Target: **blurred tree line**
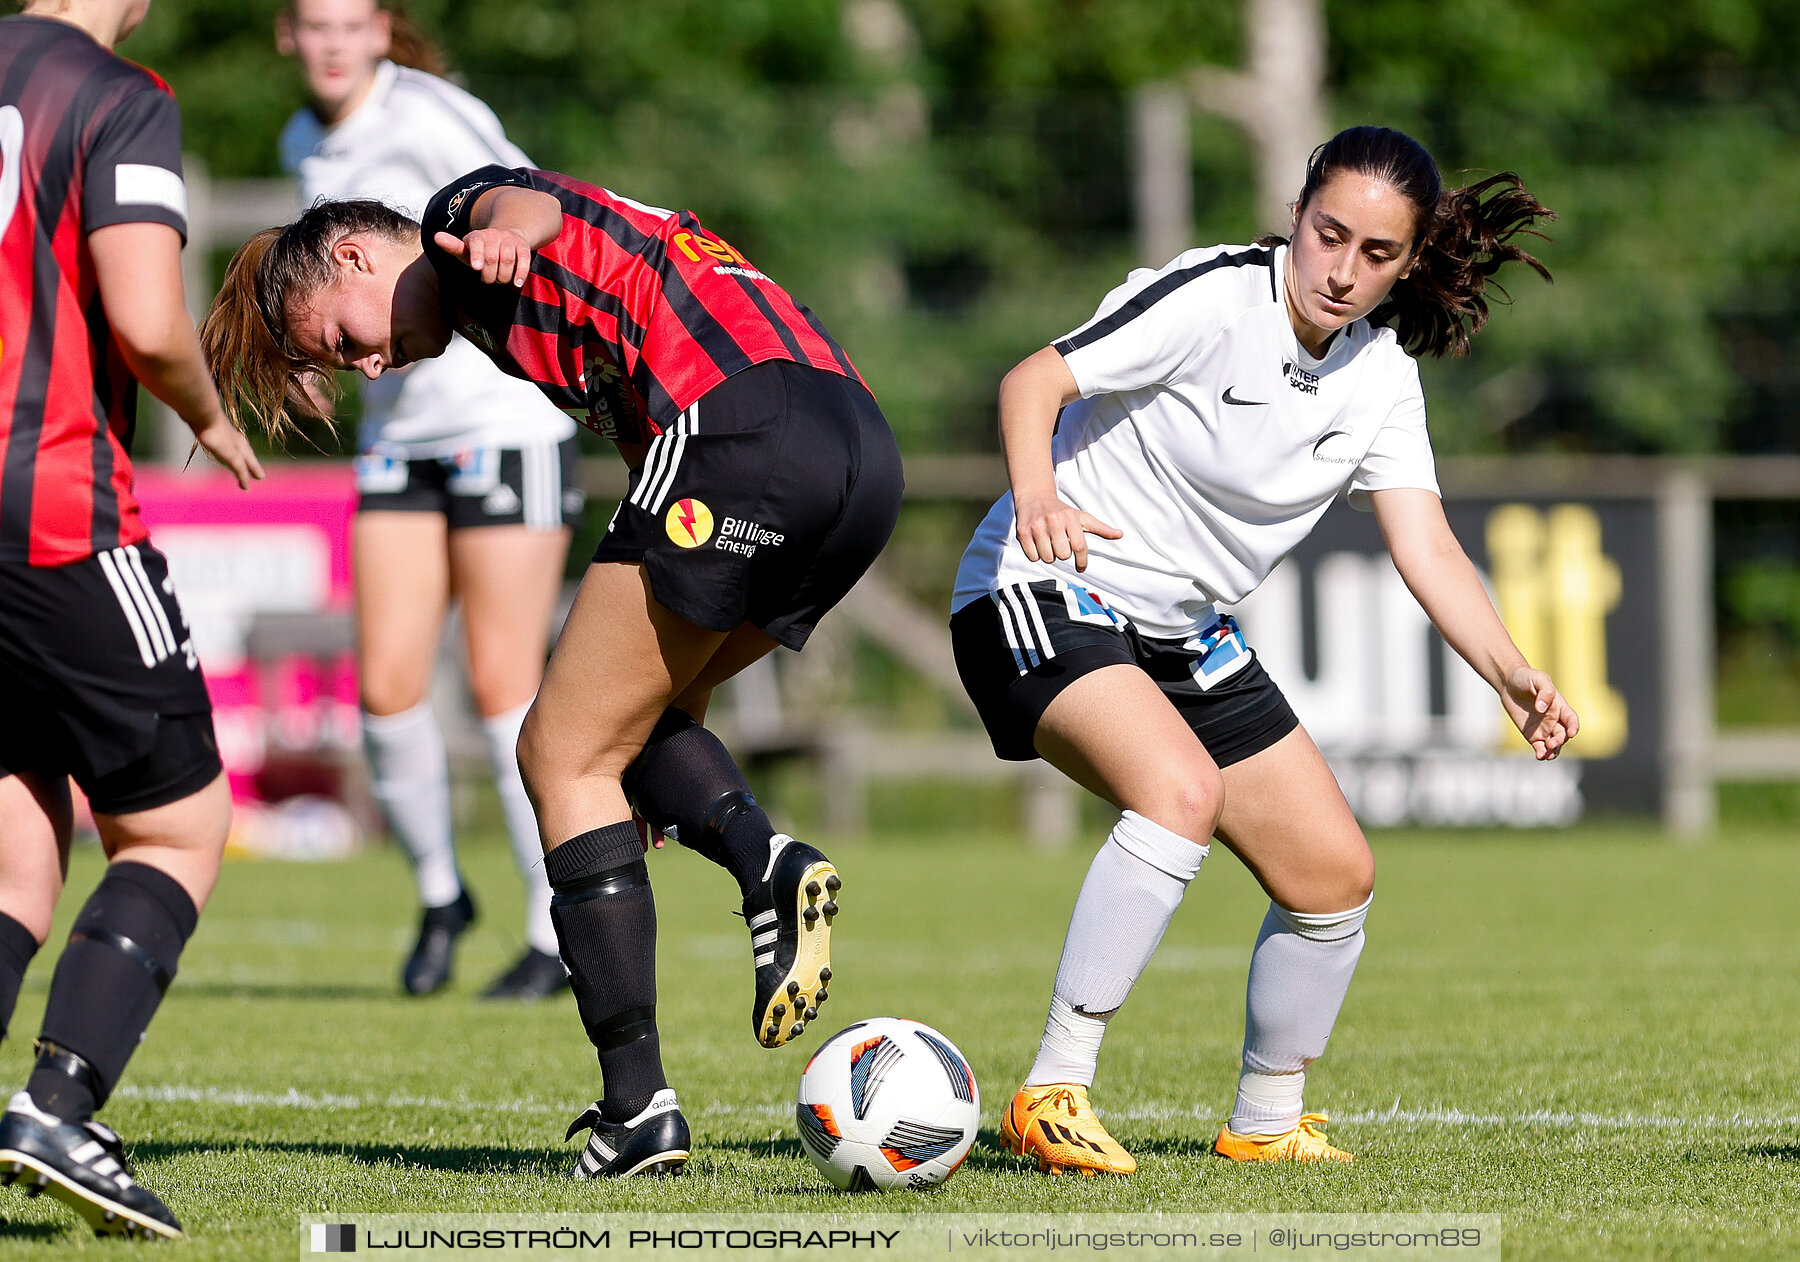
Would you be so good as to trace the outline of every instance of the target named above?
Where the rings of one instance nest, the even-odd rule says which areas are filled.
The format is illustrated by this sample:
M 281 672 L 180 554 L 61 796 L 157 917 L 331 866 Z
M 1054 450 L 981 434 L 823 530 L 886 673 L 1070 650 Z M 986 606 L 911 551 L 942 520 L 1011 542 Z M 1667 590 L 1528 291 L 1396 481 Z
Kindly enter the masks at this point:
M 689 207 L 822 315 L 855 356 L 911 450 L 993 448 L 993 388 L 1010 363 L 1081 322 L 1134 261 L 1128 108 L 1132 89 L 1204 63 L 1231 66 L 1244 55 L 1241 0 L 412 0 L 411 14 L 439 37 L 460 80 L 491 104 L 533 159 L 658 204 Z M 1434 151 L 1449 177 L 1512 168 L 1563 217 L 1540 253 L 1558 277 L 1554 288 L 1513 276 L 1515 309 L 1500 308 L 1472 358 L 1425 368 L 1440 450 L 1707 451 L 1800 449 L 1800 5 L 1780 0 L 1326 0 L 1331 123 L 1377 122 L 1409 130 Z M 275 175 L 276 134 L 301 97 L 298 72 L 275 56 L 269 32 L 278 0 L 164 0 L 123 51 L 163 72 L 183 99 L 189 146 L 219 176 Z M 1251 152 L 1235 128 L 1197 114 L 1192 133 L 1196 244 L 1246 240 L 1256 234 Z

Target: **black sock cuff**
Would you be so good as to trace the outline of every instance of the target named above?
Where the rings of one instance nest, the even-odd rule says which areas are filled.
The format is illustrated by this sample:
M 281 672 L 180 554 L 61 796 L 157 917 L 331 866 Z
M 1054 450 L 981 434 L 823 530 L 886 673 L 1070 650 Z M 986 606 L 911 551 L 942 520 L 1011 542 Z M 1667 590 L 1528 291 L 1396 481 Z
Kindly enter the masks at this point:
M 169 874 L 147 864 L 127 860 L 111 862 L 96 895 L 109 886 L 127 885 L 144 894 L 163 910 L 178 933 L 181 947 L 191 937 L 197 926 L 199 911 L 185 888 Z
M 674 707 L 667 707 L 658 719 L 642 750 L 628 767 L 622 778 L 622 785 L 628 796 L 634 800 L 638 797 L 643 777 L 650 762 L 662 754 L 662 743 L 701 726 L 692 716 Z
M 23 974 L 40 946 L 35 937 L 22 923 L 0 911 L 0 965 L 11 965 L 16 972 Z
M 553 888 L 580 881 L 604 871 L 644 859 L 644 848 L 635 825 L 628 819 L 584 833 L 565 841 L 546 855 L 545 868 L 548 881 Z
M 691 715 L 674 707 L 667 707 L 659 718 L 645 744 L 645 750 L 683 733 L 701 726 Z

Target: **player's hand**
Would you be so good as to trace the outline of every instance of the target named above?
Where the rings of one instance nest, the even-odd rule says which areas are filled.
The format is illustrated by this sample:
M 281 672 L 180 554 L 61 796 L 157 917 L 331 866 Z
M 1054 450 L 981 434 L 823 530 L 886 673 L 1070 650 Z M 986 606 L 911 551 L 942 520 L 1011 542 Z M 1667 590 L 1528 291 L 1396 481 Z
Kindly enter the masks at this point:
M 1538 760 L 1550 760 L 1556 757 L 1563 746 L 1579 732 L 1579 717 L 1559 692 L 1547 672 L 1520 665 L 1506 676 L 1501 691 L 1501 698 L 1509 716 L 1530 744 Z
M 1088 558 L 1086 535 L 1093 534 L 1109 539 L 1122 538 L 1123 531 L 1064 503 L 1055 495 L 1041 500 L 1016 502 L 1018 538 L 1028 559 L 1035 562 L 1074 559 L 1078 571 L 1085 571 Z
M 632 820 L 646 853 L 652 848 L 665 848 L 665 839 L 663 832 L 648 821 L 634 808 Z
M 508 284 L 521 289 L 530 271 L 532 251 L 524 237 L 509 228 L 491 227 L 472 231 L 460 240 L 446 232 L 435 233 L 434 240 L 438 246 L 479 274 L 485 284 Z
M 222 415 L 194 432 L 197 445 L 206 451 L 211 459 L 231 472 L 242 489 L 248 489 L 251 481 L 264 479 L 265 473 L 246 436 Z

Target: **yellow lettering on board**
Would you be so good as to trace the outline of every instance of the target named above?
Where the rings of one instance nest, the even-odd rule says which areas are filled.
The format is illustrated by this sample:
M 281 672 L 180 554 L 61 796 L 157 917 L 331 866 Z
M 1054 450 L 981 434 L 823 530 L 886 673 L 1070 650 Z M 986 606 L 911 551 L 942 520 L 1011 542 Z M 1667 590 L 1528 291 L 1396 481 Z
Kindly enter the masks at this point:
M 1609 683 L 1605 619 L 1621 600 L 1622 582 L 1618 565 L 1603 552 L 1600 519 L 1591 506 L 1560 504 L 1545 514 L 1527 505 L 1513 504 L 1497 507 L 1489 517 L 1486 532 L 1491 576 L 1501 617 L 1529 662 L 1547 671 L 1581 719 L 1581 732 L 1569 749 L 1573 756 L 1594 759 L 1612 757 L 1622 750 L 1628 739 L 1628 714 L 1624 696 Z M 1506 744 L 1516 748 L 1517 732 L 1506 721 Z

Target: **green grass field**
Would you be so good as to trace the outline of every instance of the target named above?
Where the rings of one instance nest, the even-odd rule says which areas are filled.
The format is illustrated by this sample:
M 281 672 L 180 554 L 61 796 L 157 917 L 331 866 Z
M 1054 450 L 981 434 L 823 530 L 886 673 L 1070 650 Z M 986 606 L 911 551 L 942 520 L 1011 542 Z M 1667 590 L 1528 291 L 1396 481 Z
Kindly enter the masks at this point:
M 403 1002 L 394 979 L 412 924 L 406 870 L 386 851 L 343 865 L 230 864 L 161 1013 L 104 1116 L 124 1134 L 146 1180 L 187 1224 L 192 1258 L 293 1257 L 300 1213 L 436 1211 L 766 1210 L 844 1208 L 800 1152 L 790 1113 L 797 1074 L 822 1036 L 863 1015 L 909 1015 L 942 1027 L 973 1061 L 989 1126 L 962 1173 L 938 1193 L 856 1198 L 857 1210 L 1473 1211 L 1503 1214 L 1507 1258 L 1781 1257 L 1800 1247 L 1800 945 L 1793 906 L 1800 846 L 1774 834 L 1679 850 L 1646 833 L 1588 830 L 1563 836 L 1398 834 L 1375 839 L 1382 871 L 1362 967 L 1327 1057 L 1311 1074 L 1308 1104 L 1333 1114 L 1332 1138 L 1359 1154 L 1354 1167 L 1238 1167 L 1207 1155 L 1235 1083 L 1245 968 L 1263 904 L 1243 869 L 1217 847 L 1139 989 L 1111 1029 L 1094 1100 L 1143 1165 L 1131 1181 L 1050 1180 L 997 1149 L 997 1111 L 1029 1064 L 1085 853 L 1041 854 L 999 837 L 886 838 L 832 847 L 846 877 L 829 1010 L 796 1047 L 765 1053 L 751 1041 L 746 937 L 724 875 L 673 847 L 653 861 L 662 927 L 660 1008 L 667 1065 L 695 1131 L 696 1155 L 683 1180 L 604 1186 L 565 1179 L 579 1146 L 559 1142 L 565 1125 L 598 1091 L 598 1073 L 568 998 L 538 1006 L 484 1006 L 472 996 L 517 951 L 517 881 L 497 840 L 466 846 L 466 868 L 486 908 L 450 994 Z M 0 1190 L 0 1257 L 126 1247 L 88 1238 L 61 1206 Z M 22 1081 L 53 960 L 35 962 L 0 1068 L 6 1084 Z M 96 878 L 92 849 L 78 854 L 63 924 Z

